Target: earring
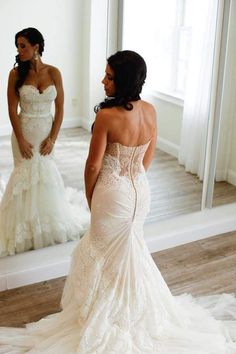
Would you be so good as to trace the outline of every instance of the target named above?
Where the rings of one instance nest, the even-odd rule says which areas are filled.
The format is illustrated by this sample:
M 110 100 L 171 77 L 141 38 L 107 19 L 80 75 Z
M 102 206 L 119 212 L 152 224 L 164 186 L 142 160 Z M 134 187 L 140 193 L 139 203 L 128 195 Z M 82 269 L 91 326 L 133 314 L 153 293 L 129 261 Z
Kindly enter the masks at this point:
M 38 52 L 36 51 L 35 50 L 34 56 L 34 60 L 36 60 L 36 62 L 39 58 Z

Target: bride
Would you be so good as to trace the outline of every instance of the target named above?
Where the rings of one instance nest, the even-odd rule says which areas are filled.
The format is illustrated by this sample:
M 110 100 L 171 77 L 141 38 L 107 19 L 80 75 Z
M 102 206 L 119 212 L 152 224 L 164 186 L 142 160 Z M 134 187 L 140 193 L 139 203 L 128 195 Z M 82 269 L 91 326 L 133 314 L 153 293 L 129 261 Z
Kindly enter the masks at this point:
M 96 107 L 96 118 L 85 170 L 86 195 L 91 212 L 91 226 L 73 253 L 70 273 L 67 279 L 62 298 L 62 311 L 27 325 L 26 328 L 0 328 L 0 353 L 104 354 L 236 354 L 236 301 L 233 295 L 210 296 L 196 300 L 189 295 L 173 297 L 150 255 L 143 239 L 143 226 L 150 202 L 149 188 L 145 172 L 150 164 L 156 144 L 156 119 L 154 107 L 140 99 L 140 93 L 146 77 L 146 65 L 142 57 L 133 51 L 120 51 L 108 58 L 103 84 L 108 98 Z
M 19 53 L 16 57 L 16 67 L 12 69 L 9 75 L 8 90 L 8 103 L 10 120 L 13 128 L 12 141 L 12 148 L 14 160 L 14 168 L 4 194 L 0 208 L 0 256 L 11 255 L 31 249 L 35 249 L 59 243 L 78 239 L 84 232 L 86 217 L 81 218 L 75 214 L 66 197 L 63 182 L 53 159 L 54 144 L 57 138 L 63 117 L 63 104 L 64 96 L 61 75 L 58 69 L 42 62 L 41 57 L 44 50 L 44 39 L 41 33 L 35 28 L 26 28 L 16 34 L 15 39 L 15 44 Z M 55 104 L 55 113 L 54 118 L 50 111 L 53 100 Z M 18 104 L 21 108 L 18 115 Z

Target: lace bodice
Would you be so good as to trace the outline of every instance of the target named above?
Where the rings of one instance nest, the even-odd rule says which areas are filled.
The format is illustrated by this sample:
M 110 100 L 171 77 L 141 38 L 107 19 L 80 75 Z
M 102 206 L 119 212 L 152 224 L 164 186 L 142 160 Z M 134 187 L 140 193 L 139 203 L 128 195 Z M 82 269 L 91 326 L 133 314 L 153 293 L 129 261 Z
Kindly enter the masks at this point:
M 57 94 L 56 89 L 54 85 L 50 85 L 41 93 L 35 86 L 31 85 L 25 85 L 27 84 L 21 86 L 19 90 L 20 96 L 20 108 L 21 110 L 20 115 L 25 117 L 38 118 L 48 116 L 50 113 L 52 103 L 55 99 Z
M 149 142 L 143 145 L 132 147 L 125 146 L 118 143 L 108 143 L 106 150 L 105 157 L 109 158 L 112 157 L 116 159 L 119 166 L 119 176 L 125 176 L 129 178 L 134 178 L 140 173 L 144 172 L 143 164 L 142 163 L 144 155 L 149 144 Z
M 19 98 L 20 111 L 19 118 L 21 122 L 21 126 L 23 135 L 25 139 L 33 145 L 33 153 L 35 157 L 40 155 L 39 153 L 40 145 L 45 138 L 47 138 L 50 133 L 52 127 L 53 121 L 53 116 L 51 110 L 52 103 L 55 99 L 57 95 L 56 87 L 54 85 L 50 85 L 41 93 L 35 86 L 31 85 L 22 85 L 19 90 L 20 100 Z M 13 132 L 12 138 L 12 142 L 14 161 L 15 166 L 22 161 L 22 156 L 19 150 L 18 143 L 14 133 Z M 53 152 L 48 156 L 52 158 Z
M 111 186 L 120 182 L 125 179 L 132 183 L 136 183 L 142 176 L 145 176 L 145 172 L 142 161 L 143 161 L 144 155 L 148 147 L 149 142 L 143 145 L 131 147 L 125 146 L 119 143 L 115 142 L 116 143 L 108 143 L 105 153 L 102 166 L 99 177 L 99 182 L 107 186 Z

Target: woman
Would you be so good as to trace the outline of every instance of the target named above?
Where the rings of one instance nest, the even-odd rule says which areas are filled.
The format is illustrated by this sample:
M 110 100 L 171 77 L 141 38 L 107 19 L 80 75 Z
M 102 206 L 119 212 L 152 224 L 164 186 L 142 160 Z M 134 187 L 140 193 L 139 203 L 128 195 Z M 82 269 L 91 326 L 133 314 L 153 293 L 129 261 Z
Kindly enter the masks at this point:
M 83 233 L 84 227 L 66 200 L 63 182 L 53 159 L 53 148 L 59 132 L 63 117 L 63 104 L 64 96 L 61 75 L 58 69 L 50 65 L 43 63 L 41 57 L 44 50 L 44 39 L 41 33 L 35 28 L 26 28 L 16 34 L 15 42 L 18 52 L 16 59 L 17 66 L 10 71 L 8 85 L 8 103 L 10 120 L 13 128 L 12 141 L 12 148 L 14 160 L 14 167 L 1 204 L 0 215 L 0 256 L 11 255 L 31 249 L 35 249 L 59 243 L 77 239 Z M 52 102 L 55 102 L 55 113 L 54 118 L 50 112 Z M 20 112 L 18 115 L 18 106 L 20 106 Z
M 67 279 L 62 300 L 62 311 L 33 324 L 28 325 L 26 329 L 0 329 L 0 350 L 10 353 L 17 349 L 17 353 L 92 354 L 210 354 L 235 353 L 235 345 L 236 333 L 229 332 L 224 322 L 215 320 L 210 313 L 195 303 L 191 297 L 173 297 L 155 265 L 144 242 L 142 232 L 144 220 L 149 208 L 149 188 L 145 173 L 150 163 L 156 145 L 156 119 L 153 107 L 140 99 L 140 94 L 146 75 L 146 66 L 144 61 L 137 53 L 130 51 L 121 51 L 109 57 L 103 84 L 108 98 L 96 108 L 97 113 L 85 171 L 85 179 L 87 199 L 91 210 L 91 226 L 74 252 L 70 274 Z M 231 331 L 235 323 L 235 317 L 230 327 Z

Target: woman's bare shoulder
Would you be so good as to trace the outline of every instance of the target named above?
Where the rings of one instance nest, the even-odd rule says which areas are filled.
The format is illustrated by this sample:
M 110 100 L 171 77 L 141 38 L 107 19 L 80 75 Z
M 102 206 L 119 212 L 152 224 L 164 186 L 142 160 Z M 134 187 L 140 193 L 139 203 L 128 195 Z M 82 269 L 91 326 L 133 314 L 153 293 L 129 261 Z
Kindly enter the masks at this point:
M 18 75 L 17 69 L 16 68 L 12 68 L 9 73 L 9 78 L 13 79 L 17 79 Z
M 60 70 L 56 67 L 48 64 L 46 64 L 47 71 L 49 76 L 50 76 L 52 81 L 53 81 L 56 86 L 61 85 L 62 85 L 62 79 Z
M 142 100 L 140 101 L 143 108 L 151 113 L 155 115 L 156 114 L 156 110 L 154 106 L 150 103 L 146 101 Z
M 8 80 L 8 88 L 15 87 L 15 84 L 18 79 L 18 73 L 16 68 L 14 68 L 10 70 Z
M 101 109 L 97 112 L 96 117 L 98 117 L 98 119 L 102 119 L 104 120 L 108 119 L 113 116 L 118 114 L 119 113 L 119 109 L 118 111 L 117 107 L 113 107 L 109 108 L 105 108 Z
M 139 102 L 141 103 L 143 112 L 148 121 L 153 125 L 156 126 L 157 113 L 155 107 L 150 103 L 142 100 L 142 101 Z
M 56 78 L 61 76 L 60 70 L 56 67 L 48 64 L 44 64 L 46 65 L 46 68 L 49 74 L 52 78 Z
M 111 112 L 110 114 L 111 109 L 103 108 L 105 109 L 100 109 L 96 114 L 96 116 L 95 121 L 104 122 L 109 121 L 109 117 L 111 116 Z
M 111 107 L 113 108 L 108 108 L 100 109 L 96 114 L 95 121 L 96 127 L 103 126 L 103 128 L 107 130 L 112 129 L 112 127 L 114 124 L 116 120 L 116 115 L 117 111 L 116 107 Z

